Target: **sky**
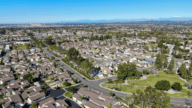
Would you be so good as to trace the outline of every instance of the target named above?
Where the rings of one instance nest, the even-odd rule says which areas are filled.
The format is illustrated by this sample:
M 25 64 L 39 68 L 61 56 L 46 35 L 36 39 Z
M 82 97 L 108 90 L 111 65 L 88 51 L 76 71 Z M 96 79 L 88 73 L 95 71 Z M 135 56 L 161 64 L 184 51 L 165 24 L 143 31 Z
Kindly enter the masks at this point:
M 149 18 L 154 19 L 158 18 L 181 17 L 192 17 L 192 0 L 0 0 L 0 24 L 7 24 L 30 23 L 52 23 L 64 21 L 90 20 L 101 20 L 122 19 L 132 19 Z

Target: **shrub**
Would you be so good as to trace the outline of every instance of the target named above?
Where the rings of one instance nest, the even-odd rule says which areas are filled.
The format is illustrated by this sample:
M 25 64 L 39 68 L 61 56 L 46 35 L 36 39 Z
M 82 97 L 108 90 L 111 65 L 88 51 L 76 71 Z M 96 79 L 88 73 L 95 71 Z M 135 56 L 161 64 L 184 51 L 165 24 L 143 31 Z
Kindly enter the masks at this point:
M 182 58 L 182 55 L 180 54 L 176 55 L 173 56 L 176 58 Z
M 108 79 L 108 83 L 111 83 L 113 81 L 110 79 Z
M 143 70 L 143 74 L 145 75 L 149 75 L 151 72 L 148 70 Z
M 121 91 L 121 89 L 116 87 L 112 88 L 116 90 L 118 91 Z
M 65 86 L 69 86 L 72 85 L 68 82 L 64 82 L 63 85 Z
M 155 86 L 157 88 L 155 89 L 162 90 L 169 90 L 170 88 L 170 82 L 166 80 L 160 80 L 162 81 L 158 81 Z
M 114 93 L 112 92 L 109 93 L 110 96 L 114 96 Z
M 173 89 L 179 91 L 181 91 L 182 87 L 183 86 L 179 83 L 177 82 L 173 82 L 175 83 L 170 87 Z
M 120 99 L 121 101 L 121 98 L 117 96 L 115 96 L 115 99 L 119 101 Z

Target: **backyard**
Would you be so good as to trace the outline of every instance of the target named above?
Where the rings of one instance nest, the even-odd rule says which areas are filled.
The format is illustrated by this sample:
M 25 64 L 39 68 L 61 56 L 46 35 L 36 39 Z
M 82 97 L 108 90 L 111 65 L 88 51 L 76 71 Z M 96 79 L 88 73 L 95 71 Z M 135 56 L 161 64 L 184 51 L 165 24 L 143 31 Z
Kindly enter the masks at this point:
M 13 50 L 19 50 L 26 49 L 26 46 L 24 45 L 20 45 L 22 46 L 15 46 L 14 45 Z

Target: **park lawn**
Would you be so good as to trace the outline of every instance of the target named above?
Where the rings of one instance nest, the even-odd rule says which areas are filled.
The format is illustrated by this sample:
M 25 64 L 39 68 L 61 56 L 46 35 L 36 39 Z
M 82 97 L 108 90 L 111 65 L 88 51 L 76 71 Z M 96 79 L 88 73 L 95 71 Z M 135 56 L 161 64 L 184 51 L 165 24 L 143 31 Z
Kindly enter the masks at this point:
M 142 90 L 142 91 L 146 88 L 144 87 L 132 87 L 128 85 L 118 85 L 120 84 L 116 85 L 118 86 L 114 85 L 102 84 L 102 86 L 108 88 L 113 89 L 114 87 L 121 88 L 121 92 L 125 92 L 132 93 L 136 91 L 138 89 Z
M 69 98 L 72 98 L 73 94 L 71 92 L 67 92 L 63 95 Z
M 144 80 L 136 80 L 128 81 L 128 83 L 133 83 L 134 85 L 135 87 L 135 85 L 140 86 L 149 86 L 154 87 L 157 82 L 161 80 L 168 80 L 169 81 L 171 85 L 175 82 L 179 82 L 182 86 L 186 83 L 180 79 L 179 80 L 179 76 L 177 75 L 167 74 L 164 72 L 160 72 L 158 76 L 153 76 L 153 75 L 146 78 L 148 79 Z
M 167 94 L 167 96 L 174 97 L 183 97 L 192 98 L 192 97 L 187 95 L 188 94 L 179 93 L 176 93 L 172 94 Z
M 182 93 L 169 94 L 167 94 L 168 96 L 175 97 L 183 97 L 192 98 L 192 96 L 190 96 L 186 93 L 188 93 L 188 91 L 192 91 L 192 90 L 182 89 L 181 91 L 177 91 Z
M 113 89 L 114 87 L 121 88 L 121 91 L 124 92 L 133 93 L 138 89 L 142 90 L 143 91 L 148 86 L 155 87 L 155 85 L 158 81 L 163 80 L 167 80 L 169 81 L 171 85 L 175 82 L 179 82 L 183 87 L 185 83 L 185 82 L 180 79 L 178 75 L 166 74 L 165 72 L 161 71 L 160 72 L 158 76 L 150 76 L 146 78 L 148 79 L 144 80 L 134 80 L 128 81 L 129 85 L 131 83 L 133 83 L 133 86 L 126 85 L 120 84 L 122 85 L 118 84 L 116 87 L 116 84 L 102 84 L 102 86 L 110 89 Z M 174 97 L 185 97 L 192 98 L 192 96 L 188 96 L 188 94 L 187 94 L 189 90 L 185 89 L 180 90 L 182 91 L 177 91 L 181 93 L 170 94 L 166 94 L 169 96 Z

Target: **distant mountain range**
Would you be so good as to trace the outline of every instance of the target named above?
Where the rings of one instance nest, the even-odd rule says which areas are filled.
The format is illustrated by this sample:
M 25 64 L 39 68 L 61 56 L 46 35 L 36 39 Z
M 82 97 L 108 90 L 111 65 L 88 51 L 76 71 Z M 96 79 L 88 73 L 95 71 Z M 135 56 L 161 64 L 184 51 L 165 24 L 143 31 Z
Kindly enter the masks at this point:
M 134 19 L 118 19 L 104 20 L 85 20 L 71 21 L 67 21 L 55 22 L 58 23 L 102 23 L 117 22 L 125 22 L 140 21 L 188 21 L 192 20 L 192 17 L 171 17 L 169 18 L 164 18 L 152 19 L 148 18 Z

